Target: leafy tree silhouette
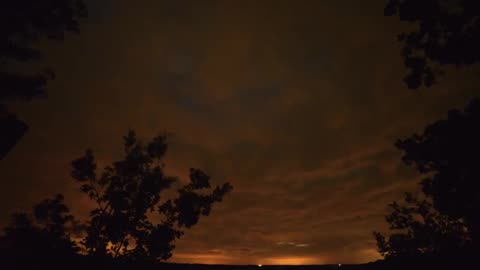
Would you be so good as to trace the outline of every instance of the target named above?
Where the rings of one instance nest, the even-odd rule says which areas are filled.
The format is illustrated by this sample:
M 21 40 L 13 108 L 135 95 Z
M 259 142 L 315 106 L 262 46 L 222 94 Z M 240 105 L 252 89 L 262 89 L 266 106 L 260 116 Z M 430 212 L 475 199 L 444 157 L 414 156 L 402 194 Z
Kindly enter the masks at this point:
M 117 161 L 106 167 L 101 175 L 97 177 L 96 166 L 92 150 L 87 150 L 84 156 L 72 162 L 72 177 L 81 184 L 81 190 L 89 196 L 98 205 L 91 212 L 86 231 L 87 235 L 82 243 L 86 247 L 88 254 L 100 257 L 110 257 L 131 260 L 166 260 L 172 256 L 171 252 L 175 247 L 174 242 L 184 234 L 183 228 L 189 228 L 196 224 L 201 216 L 209 215 L 213 204 L 222 201 L 223 197 L 233 188 L 228 182 L 211 190 L 209 176 L 197 169 L 190 169 L 190 181 L 178 189 L 176 193 L 171 190 L 177 179 L 164 174 L 162 159 L 167 151 L 166 136 L 158 136 L 146 145 L 138 141 L 134 132 L 130 131 L 124 138 L 124 148 L 125 156 L 123 160 Z
M 410 70 L 404 79 L 409 88 L 416 89 L 423 85 L 429 87 L 436 82 L 436 75 L 443 74 L 439 67 L 443 65 L 452 65 L 459 67 L 480 62 L 480 2 L 476 0 L 389 0 L 385 7 L 385 16 L 398 16 L 400 20 L 419 24 L 417 29 L 407 33 L 402 33 L 398 36 L 403 45 L 402 55 L 405 65 Z
M 416 134 L 404 140 L 398 140 L 396 146 L 404 151 L 403 161 L 425 176 L 421 184 L 424 199 L 416 198 L 408 193 L 403 205 L 395 202 L 390 205 L 391 211 L 386 219 L 394 233 L 387 239 L 379 233 L 374 233 L 380 253 L 387 257 L 409 256 L 430 253 L 444 253 L 467 248 L 478 249 L 480 245 L 480 218 L 478 214 L 480 210 L 480 173 L 478 169 L 480 160 L 478 156 L 480 149 L 480 100 L 474 98 L 464 111 L 452 110 L 448 113 L 448 119 L 438 121 L 428 126 L 420 136 Z
M 387 259 L 394 258 L 409 258 L 425 254 L 444 253 L 461 248 L 469 241 L 469 237 L 462 222 L 441 214 L 434 209 L 429 199 L 427 198 L 420 199 L 410 193 L 406 193 L 403 203 L 394 202 L 388 205 L 391 211 L 385 218 L 390 225 L 390 229 L 394 231 L 387 239 L 380 232 L 374 232 L 380 254 Z
M 6 109 L 6 103 L 13 101 L 28 101 L 34 98 L 46 96 L 46 87 L 47 81 L 54 78 L 54 74 L 51 70 L 29 73 L 20 64 L 41 59 L 43 55 L 39 49 L 35 47 L 35 42 L 41 39 L 63 40 L 66 32 L 78 32 L 79 26 L 79 19 L 86 16 L 86 9 L 82 0 L 7 0 L 1 2 L 0 13 L 0 134 L 0 160 L 6 155 L 27 130 L 27 125 Z
M 69 213 L 69 210 L 63 202 L 63 195 L 58 195 L 51 199 L 47 199 L 34 206 L 32 214 L 21 213 L 13 215 L 12 222 L 4 229 L 4 234 L 0 239 L 0 255 L 2 258 L 2 266 L 9 263 L 16 266 L 24 265 L 30 263 L 39 263 L 51 260 L 58 260 L 62 258 L 71 258 L 79 250 L 75 242 L 71 240 L 70 233 L 78 224 Z

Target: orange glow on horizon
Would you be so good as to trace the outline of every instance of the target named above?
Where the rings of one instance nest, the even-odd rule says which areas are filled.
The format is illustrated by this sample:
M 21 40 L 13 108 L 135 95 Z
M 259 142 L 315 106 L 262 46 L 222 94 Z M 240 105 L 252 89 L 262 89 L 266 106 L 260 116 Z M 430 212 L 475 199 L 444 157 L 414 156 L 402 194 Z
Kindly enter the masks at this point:
M 324 262 L 323 258 L 319 257 L 296 256 L 282 256 L 280 257 L 272 257 L 261 260 L 263 265 L 305 265 L 320 264 L 324 264 Z
M 220 264 L 243 265 L 255 265 L 259 266 L 272 265 L 302 265 L 325 264 L 326 260 L 321 257 L 295 256 L 281 256 L 277 257 L 255 258 L 239 258 L 234 256 L 230 256 L 223 254 L 210 254 L 188 253 L 177 253 L 172 257 L 171 262 L 180 263 L 203 264 Z
M 187 253 L 179 253 L 175 254 L 174 252 L 173 258 L 172 256 L 171 262 L 181 263 L 204 264 L 235 264 L 235 258 L 226 255 L 220 254 L 209 254 Z

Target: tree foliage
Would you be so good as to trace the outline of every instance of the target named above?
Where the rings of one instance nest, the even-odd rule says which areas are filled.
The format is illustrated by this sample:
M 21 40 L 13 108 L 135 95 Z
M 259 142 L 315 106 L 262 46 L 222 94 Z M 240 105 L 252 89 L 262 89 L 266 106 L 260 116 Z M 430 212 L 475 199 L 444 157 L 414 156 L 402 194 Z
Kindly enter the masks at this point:
M 5 0 L 0 5 L 0 122 L 1 126 L 0 141 L 0 160 L 26 131 L 27 126 L 6 109 L 6 103 L 13 101 L 28 101 L 34 98 L 46 96 L 46 85 L 49 80 L 54 78 L 54 74 L 51 70 L 35 71 L 26 72 L 22 64 L 40 60 L 43 56 L 41 52 L 36 46 L 36 42 L 42 39 L 63 40 L 67 32 L 78 32 L 80 19 L 86 16 L 86 9 L 82 0 Z
M 403 203 L 394 202 L 389 204 L 390 212 L 386 217 L 386 221 L 389 223 L 392 234 L 387 238 L 378 232 L 374 232 L 374 234 L 380 254 L 387 258 L 407 258 L 425 254 L 440 253 L 446 252 L 463 247 L 469 240 L 464 224 L 460 221 L 441 214 L 433 208 L 429 200 L 425 198 L 420 199 L 410 193 L 406 193 Z
M 388 257 L 429 252 L 438 252 L 450 248 L 461 247 L 466 245 L 479 247 L 480 241 L 480 177 L 478 152 L 480 154 L 480 100 L 475 99 L 468 105 L 464 111 L 456 110 L 450 111 L 447 119 L 438 121 L 428 126 L 420 136 L 416 134 L 404 140 L 399 140 L 395 145 L 404 151 L 403 161 L 425 176 L 421 184 L 424 199 L 420 200 L 410 195 L 407 196 L 403 204 L 394 203 L 390 205 L 391 211 L 386 219 L 394 233 L 387 239 L 379 233 L 375 233 L 380 253 Z
M 480 230 L 480 185 L 480 171 L 478 170 L 480 163 L 478 156 L 480 152 L 480 99 L 474 99 L 464 111 L 452 110 L 448 113 L 448 119 L 438 121 L 428 126 L 422 135 L 415 135 L 405 140 L 398 141 L 397 146 L 405 152 L 403 159 L 406 164 L 413 166 L 421 173 L 428 176 L 422 181 L 422 191 L 428 196 L 432 198 L 434 207 L 440 212 L 453 218 L 462 219 L 474 238 L 478 239 Z
M 47 199 L 34 206 L 32 214 L 21 213 L 13 215 L 11 223 L 5 229 L 4 234 L 0 239 L 0 251 L 1 255 L 8 259 L 20 260 L 24 258 L 28 259 L 33 257 L 40 258 L 53 258 L 59 256 L 71 255 L 79 250 L 75 243 L 71 238 L 70 234 L 77 228 L 78 224 L 70 213 L 68 207 L 64 204 L 62 195 L 58 195 L 51 199 Z
M 417 28 L 410 32 L 400 34 L 399 39 L 403 44 L 402 55 L 405 65 L 410 70 L 404 79 L 409 88 L 415 89 L 423 85 L 429 87 L 436 82 L 436 75 L 441 74 L 440 66 L 445 65 L 465 66 L 480 62 L 480 2 L 476 0 L 389 0 L 385 8 L 385 16 L 397 16 L 403 21 L 416 23 Z
M 97 175 L 95 159 L 92 150 L 87 150 L 84 156 L 72 162 L 73 169 L 72 174 L 73 178 L 80 183 L 82 191 L 90 197 L 98 205 L 91 212 L 89 222 L 87 226 L 87 235 L 83 242 L 89 254 L 100 256 L 108 256 L 132 259 L 144 258 L 165 260 L 172 256 L 171 252 L 175 247 L 174 242 L 184 234 L 183 228 L 189 228 L 196 224 L 201 216 L 209 215 L 213 204 L 222 201 L 223 197 L 233 188 L 228 182 L 212 189 L 210 185 L 210 177 L 198 169 L 190 169 L 190 181 L 173 192 L 172 187 L 179 182 L 176 178 L 165 175 L 162 160 L 167 150 L 166 136 L 155 137 L 151 142 L 144 144 L 137 139 L 134 132 L 130 131 L 124 138 L 124 159 L 113 163 L 105 168 L 101 174 Z

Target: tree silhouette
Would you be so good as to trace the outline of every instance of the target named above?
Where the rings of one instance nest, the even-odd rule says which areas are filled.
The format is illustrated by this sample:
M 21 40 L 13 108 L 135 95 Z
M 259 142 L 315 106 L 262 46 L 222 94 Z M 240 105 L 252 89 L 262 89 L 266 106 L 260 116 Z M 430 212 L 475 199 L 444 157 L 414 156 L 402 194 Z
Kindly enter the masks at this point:
M 28 101 L 34 98 L 46 96 L 46 87 L 47 81 L 54 78 L 54 73 L 50 70 L 27 72 L 22 64 L 41 59 L 43 55 L 35 45 L 37 41 L 42 39 L 63 40 L 66 32 L 78 32 L 79 26 L 79 19 L 86 16 L 86 9 L 82 0 L 7 0 L 1 2 L 0 9 L 0 130 L 0 160 L 4 157 L 26 131 L 28 126 L 7 110 L 6 103 L 14 101 Z
M 409 88 L 416 89 L 422 85 L 429 87 L 436 82 L 436 75 L 442 73 L 438 66 L 445 65 L 454 65 L 458 67 L 474 64 L 480 62 L 480 2 L 476 0 L 389 0 L 385 8 L 385 16 L 398 16 L 400 20 L 418 24 L 417 30 L 406 33 L 401 33 L 398 38 L 403 44 L 402 55 L 405 65 L 410 70 L 404 79 Z
M 134 132 L 130 131 L 124 138 L 124 150 L 125 156 L 123 160 L 117 161 L 106 167 L 101 175 L 97 176 L 96 165 L 92 150 L 87 150 L 84 156 L 72 162 L 72 177 L 81 184 L 81 190 L 96 202 L 96 208 L 91 211 L 90 218 L 87 228 L 87 235 L 82 243 L 91 255 L 138 260 L 142 259 L 165 260 L 172 256 L 171 252 L 175 247 L 174 242 L 183 235 L 183 228 L 189 228 L 197 223 L 201 215 L 205 216 L 209 214 L 214 203 L 219 202 L 232 188 L 229 182 L 211 189 L 209 176 L 197 169 L 190 169 L 190 182 L 177 189 L 176 194 L 171 189 L 178 179 L 164 174 L 162 159 L 167 151 L 166 136 L 158 136 L 146 145 L 138 141 Z
M 388 257 L 446 251 L 447 248 L 456 249 L 466 246 L 478 247 L 480 243 L 480 218 L 478 214 L 480 210 L 480 174 L 478 170 L 480 163 L 478 156 L 480 152 L 480 100 L 474 99 L 464 111 L 456 110 L 449 111 L 447 119 L 438 121 L 428 126 L 420 136 L 416 134 L 404 140 L 397 141 L 396 146 L 404 151 L 403 161 L 425 176 L 421 183 L 422 191 L 425 198 L 420 200 L 408 194 L 403 205 L 394 202 L 390 206 L 392 210 L 386 219 L 394 233 L 387 240 L 380 233 L 375 233 L 379 250 L 384 256 Z
M 63 202 L 63 195 L 58 195 L 52 199 L 47 199 L 34 206 L 33 213 L 31 214 L 22 213 L 13 215 L 12 221 L 4 230 L 4 234 L 0 239 L 0 255 L 2 258 L 2 264 L 9 262 L 17 266 L 33 260 L 39 262 L 39 260 L 45 261 L 54 259 L 59 261 L 59 258 L 68 258 L 74 255 L 78 250 L 75 242 L 71 240 L 70 233 L 77 224 L 72 215 L 69 214 L 69 210 Z
M 422 182 L 422 189 L 425 194 L 433 199 L 433 205 L 439 212 L 454 218 L 462 219 L 470 232 L 473 240 L 480 241 L 480 218 L 478 214 L 480 210 L 480 187 L 478 167 L 480 163 L 478 156 L 480 149 L 480 99 L 473 99 L 464 111 L 456 110 L 450 110 L 447 120 L 441 120 L 427 127 L 422 135 L 415 135 L 405 140 L 398 141 L 397 146 L 405 152 L 403 159 L 406 164 L 413 166 L 420 172 L 428 176 Z
M 426 198 L 420 199 L 410 193 L 406 193 L 404 200 L 401 204 L 397 202 L 389 203 L 390 213 L 386 216 L 386 220 L 390 225 L 390 229 L 394 232 L 386 239 L 380 232 L 374 232 L 380 254 L 387 259 L 394 258 L 410 258 L 420 255 L 438 253 L 446 253 L 464 247 L 469 240 L 464 224 L 459 220 L 441 214 L 433 208 L 430 200 Z

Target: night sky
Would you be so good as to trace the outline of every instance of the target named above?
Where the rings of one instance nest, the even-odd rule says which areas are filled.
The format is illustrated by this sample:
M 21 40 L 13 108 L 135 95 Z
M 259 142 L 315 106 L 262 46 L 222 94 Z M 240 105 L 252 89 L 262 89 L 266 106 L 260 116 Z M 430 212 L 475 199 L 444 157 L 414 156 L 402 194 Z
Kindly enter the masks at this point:
M 408 90 L 401 80 L 405 73 L 396 36 L 406 25 L 393 18 L 383 16 L 384 0 L 260 1 L 204 1 L 90 0 L 90 16 L 82 25 L 80 35 L 69 35 L 65 42 L 40 44 L 46 55 L 43 65 L 51 66 L 58 77 L 48 85 L 49 98 L 14 105 L 11 109 L 29 124 L 30 130 L 0 165 L 3 178 L 0 185 L 0 220 L 3 225 L 13 211 L 27 210 L 38 201 L 60 192 L 65 194 L 67 202 L 76 216 L 87 217 L 89 203 L 69 175 L 71 161 L 81 156 L 87 147 L 93 147 L 101 167 L 121 156 L 122 138 L 131 127 L 145 140 L 164 132 L 171 132 L 166 163 L 168 173 L 187 179 L 189 167 L 201 168 L 213 177 L 213 184 L 229 181 L 235 190 L 205 218 L 178 242 L 171 261 L 196 263 L 263 264 L 362 263 L 380 258 L 371 231 L 385 231 L 386 204 L 402 197 L 403 191 L 415 190 L 419 177 L 401 162 L 401 152 L 394 147 L 395 140 L 421 131 L 426 124 L 445 116 L 449 109 L 463 107 L 475 92 L 473 78 L 478 69 L 450 70 L 432 89 Z

